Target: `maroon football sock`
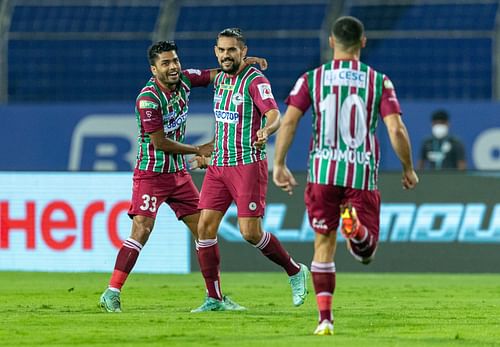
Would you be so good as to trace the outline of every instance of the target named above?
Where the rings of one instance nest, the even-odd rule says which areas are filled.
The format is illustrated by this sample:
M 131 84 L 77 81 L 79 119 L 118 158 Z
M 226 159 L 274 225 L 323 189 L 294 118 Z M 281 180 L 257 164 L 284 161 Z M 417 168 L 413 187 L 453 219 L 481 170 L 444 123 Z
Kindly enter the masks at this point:
M 132 270 L 136 262 L 143 245 L 137 241 L 129 237 L 123 244 L 119 251 L 116 259 L 115 266 L 113 273 L 110 280 L 109 287 L 120 290 L 123 286 L 129 274 Z
M 198 250 L 197 254 L 201 272 L 204 278 L 209 297 L 214 298 L 218 300 L 222 300 L 222 294 L 220 284 L 219 266 L 220 262 L 220 257 L 217 239 L 211 239 L 207 240 L 198 240 Z
M 297 274 L 300 270 L 300 266 L 294 261 L 283 247 L 277 238 L 271 233 L 267 232 L 263 232 L 263 236 L 261 240 L 254 246 L 259 249 L 260 249 L 263 255 L 275 263 L 281 266 L 287 273 L 290 276 Z
M 319 323 L 324 320 L 333 321 L 332 308 L 333 296 L 335 289 L 336 282 L 335 263 L 330 263 L 312 262 L 311 267 L 311 272 L 316 295 L 316 299 L 319 313 Z

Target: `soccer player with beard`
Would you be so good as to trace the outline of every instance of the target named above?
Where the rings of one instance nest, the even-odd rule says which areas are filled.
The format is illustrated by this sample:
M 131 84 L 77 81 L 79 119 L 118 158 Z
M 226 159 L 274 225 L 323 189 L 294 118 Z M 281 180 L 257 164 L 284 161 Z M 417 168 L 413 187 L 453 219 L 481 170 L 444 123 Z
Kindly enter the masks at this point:
M 148 48 L 148 55 L 152 77 L 141 91 L 136 100 L 135 110 L 139 133 L 138 137 L 137 162 L 134 170 L 132 200 L 128 213 L 133 222 L 130 237 L 124 242 L 117 255 L 115 267 L 108 286 L 100 298 L 100 305 L 106 312 L 121 312 L 120 291 L 135 264 L 141 250 L 147 241 L 153 229 L 158 208 L 164 201 L 172 208 L 178 219 L 183 221 L 192 233 L 195 241 L 198 239 L 197 234 L 199 193 L 186 169 L 184 154 L 194 154 L 209 157 L 213 150 L 213 142 L 197 146 L 184 143 L 188 104 L 191 88 L 210 85 L 219 69 L 205 70 L 182 70 L 175 43 L 171 41 L 159 41 Z M 263 58 L 249 58 L 245 61 L 250 63 L 259 62 L 264 69 L 268 63 Z
M 311 105 L 313 112 L 313 132 L 310 147 L 308 181 L 305 192 L 305 202 L 311 226 L 315 232 L 314 253 L 311 269 L 319 313 L 319 323 L 313 334 L 320 335 L 333 335 L 333 315 L 331 311 L 334 291 L 336 270 L 334 261 L 337 227 L 342 216 L 341 230 L 352 256 L 366 265 L 372 260 L 376 250 L 379 235 L 380 195 L 377 188 L 378 168 L 380 155 L 376 132 L 379 115 L 386 125 L 392 146 L 402 164 L 402 184 L 404 189 L 413 189 L 419 181 L 414 170 L 408 133 L 401 117 L 401 111 L 393 85 L 388 77 L 360 61 L 360 53 L 366 42 L 363 24 L 355 17 L 341 17 L 333 25 L 329 39 L 330 46 L 333 50 L 333 60 L 303 74 L 298 80 L 286 101 L 288 105 L 276 143 L 273 174 L 275 184 L 290 193 L 297 183 L 285 163 L 286 155 L 291 144 L 299 121 Z
M 222 70 L 215 78 L 214 83 L 215 145 L 214 152 L 206 173 L 200 195 L 199 207 L 201 212 L 198 228 L 198 258 L 202 274 L 206 282 L 207 294 L 205 302 L 193 312 L 236 310 L 244 310 L 242 306 L 225 299 L 220 286 L 220 260 L 217 233 L 221 220 L 233 200 L 237 204 L 239 229 L 244 239 L 261 251 L 263 255 L 283 268 L 288 275 L 292 291 L 293 305 L 298 306 L 303 303 L 307 293 L 307 267 L 294 261 L 273 234 L 262 230 L 261 219 L 264 214 L 268 177 L 268 170 L 265 145 L 268 139 L 280 126 L 280 114 L 268 80 L 258 69 L 242 63 L 247 51 L 244 38 L 239 28 L 228 28 L 219 33 L 214 50 Z

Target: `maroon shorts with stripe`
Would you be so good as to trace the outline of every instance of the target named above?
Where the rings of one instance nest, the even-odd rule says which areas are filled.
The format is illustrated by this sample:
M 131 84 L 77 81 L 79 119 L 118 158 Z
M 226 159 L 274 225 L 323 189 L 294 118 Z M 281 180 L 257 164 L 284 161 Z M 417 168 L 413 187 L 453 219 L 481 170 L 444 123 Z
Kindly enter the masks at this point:
M 378 190 L 369 191 L 337 186 L 307 183 L 304 197 L 310 224 L 314 231 L 318 233 L 325 234 L 337 230 L 340 218 L 340 205 L 349 202 L 354 206 L 361 224 L 368 228 L 378 240 L 379 231 L 380 209 L 380 194 Z
M 157 173 L 135 169 L 133 179 L 133 188 L 131 204 L 128 213 L 131 218 L 135 215 L 139 215 L 148 217 L 155 218 L 160 205 L 165 201 L 172 209 L 179 220 L 185 216 L 195 214 L 199 212 L 197 207 L 199 200 L 199 193 L 197 188 L 194 184 L 190 175 L 186 170 L 179 171 L 174 173 Z
M 238 217 L 260 217 L 264 215 L 268 178 L 268 169 L 267 160 L 262 160 L 247 165 L 227 166 L 209 166 L 205 175 L 200 195 L 199 209 L 207 209 L 220 211 L 225 213 L 233 201 L 237 204 Z

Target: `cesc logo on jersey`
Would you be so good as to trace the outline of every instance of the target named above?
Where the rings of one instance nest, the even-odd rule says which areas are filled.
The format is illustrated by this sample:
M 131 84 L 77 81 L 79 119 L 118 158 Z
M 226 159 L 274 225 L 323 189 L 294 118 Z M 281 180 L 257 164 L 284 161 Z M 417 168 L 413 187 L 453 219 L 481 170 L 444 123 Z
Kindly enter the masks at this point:
M 349 86 L 359 88 L 366 88 L 366 72 L 348 69 L 338 69 L 336 70 L 331 70 L 325 71 L 324 78 L 324 84 L 328 85 Z

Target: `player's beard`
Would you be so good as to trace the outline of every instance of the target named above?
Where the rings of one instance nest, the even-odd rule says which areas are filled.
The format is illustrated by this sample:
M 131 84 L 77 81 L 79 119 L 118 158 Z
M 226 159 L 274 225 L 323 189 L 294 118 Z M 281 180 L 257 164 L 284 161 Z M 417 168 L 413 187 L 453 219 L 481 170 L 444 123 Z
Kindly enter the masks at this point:
M 178 72 L 176 77 L 169 76 L 170 71 L 159 78 L 160 82 L 169 89 L 174 89 L 177 84 L 179 83 L 180 77 L 180 73 Z
M 239 70 L 240 66 L 240 62 L 236 63 L 234 59 L 230 58 L 224 58 L 226 59 L 222 60 L 220 64 L 221 68 L 225 73 L 232 74 L 236 73 Z M 223 63 L 226 61 L 231 61 L 232 63 L 233 64 L 228 67 L 225 67 Z

